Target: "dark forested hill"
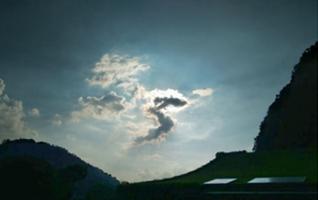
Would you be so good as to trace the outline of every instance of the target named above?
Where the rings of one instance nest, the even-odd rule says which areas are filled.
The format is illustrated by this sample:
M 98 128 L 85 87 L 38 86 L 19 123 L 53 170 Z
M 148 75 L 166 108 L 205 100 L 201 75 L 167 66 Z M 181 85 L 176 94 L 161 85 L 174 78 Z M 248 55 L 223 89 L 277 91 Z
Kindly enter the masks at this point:
M 291 80 L 281 91 L 273 103 L 269 108 L 267 115 L 264 119 L 260 126 L 260 131 L 255 140 L 254 151 L 279 150 L 284 150 L 289 149 L 296 150 L 313 149 L 317 148 L 317 89 L 318 43 L 317 43 L 305 51 L 299 62 L 294 68 Z
M 72 197 L 67 197 L 74 199 L 83 199 L 89 191 L 102 186 L 107 189 L 112 190 L 119 184 L 119 181 L 115 178 L 99 169 L 90 165 L 61 147 L 54 146 L 43 142 L 36 142 L 32 140 L 20 139 L 21 140 L 7 141 L 3 142 L 0 146 L 0 166 L 5 170 L 11 170 L 12 166 L 16 166 L 16 171 L 12 172 L 14 177 L 27 167 L 24 166 L 29 166 L 30 170 L 27 170 L 20 174 L 32 173 L 41 175 L 43 171 L 50 176 L 54 177 L 57 173 L 62 180 L 58 180 L 63 182 L 63 180 L 73 176 L 77 176 L 77 171 L 82 174 L 81 170 L 75 170 L 79 168 L 85 170 L 84 176 L 75 180 L 72 189 Z M 38 189 L 39 193 L 42 189 Z M 41 166 L 45 166 L 42 169 Z M 19 182 L 20 180 L 15 180 Z

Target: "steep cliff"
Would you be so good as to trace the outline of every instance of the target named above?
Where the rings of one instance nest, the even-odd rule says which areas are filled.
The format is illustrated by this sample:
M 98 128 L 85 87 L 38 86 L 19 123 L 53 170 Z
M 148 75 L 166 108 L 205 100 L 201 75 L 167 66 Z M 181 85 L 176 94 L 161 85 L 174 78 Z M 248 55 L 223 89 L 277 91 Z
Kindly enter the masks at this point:
M 317 43 L 306 50 L 303 54 L 298 64 L 294 68 L 291 80 L 280 92 L 273 103 L 269 108 L 267 115 L 264 119 L 260 126 L 260 131 L 255 140 L 254 150 L 257 151 L 280 150 L 305 150 L 317 148 L 317 67 L 318 43 Z

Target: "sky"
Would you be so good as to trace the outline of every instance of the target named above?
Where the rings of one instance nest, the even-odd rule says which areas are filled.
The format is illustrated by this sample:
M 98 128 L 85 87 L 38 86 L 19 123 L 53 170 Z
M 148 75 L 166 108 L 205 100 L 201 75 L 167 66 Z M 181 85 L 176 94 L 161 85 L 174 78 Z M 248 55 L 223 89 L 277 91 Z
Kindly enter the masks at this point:
M 216 152 L 223 151 L 251 150 L 261 122 L 279 90 L 289 81 L 292 70 L 304 50 L 317 41 L 317 0 L 173 0 L 138 0 L 134 1 L 122 0 L 105 1 L 89 0 L 50 1 L 36 0 L 1 0 L 0 8 L 0 139 L 31 138 L 64 147 L 84 160 L 100 168 L 121 180 L 135 182 L 170 177 L 193 170 L 213 159 Z

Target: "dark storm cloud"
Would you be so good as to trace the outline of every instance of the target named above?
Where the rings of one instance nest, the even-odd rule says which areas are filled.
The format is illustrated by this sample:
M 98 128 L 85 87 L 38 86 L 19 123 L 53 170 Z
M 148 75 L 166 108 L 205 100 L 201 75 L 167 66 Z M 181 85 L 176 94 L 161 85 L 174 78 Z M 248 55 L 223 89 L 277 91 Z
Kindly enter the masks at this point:
M 174 124 L 173 120 L 168 116 L 166 116 L 161 112 L 160 111 L 155 109 L 156 108 L 152 108 L 148 110 L 150 111 L 149 112 L 157 118 L 157 122 L 160 124 L 158 128 L 152 129 L 149 130 L 147 135 L 145 136 L 136 138 L 135 142 L 138 143 L 142 143 L 148 141 L 159 140 L 160 138 L 164 138 L 169 131 L 173 128 Z
M 187 104 L 187 102 L 178 98 L 170 97 L 164 97 L 162 98 L 158 97 L 156 98 L 155 98 L 154 102 L 157 107 L 158 110 L 166 108 L 166 107 L 172 105 L 170 106 L 181 107 Z
M 164 109 L 169 106 L 180 107 L 184 107 L 187 103 L 187 101 L 174 97 L 156 97 L 154 100 L 155 107 L 151 107 L 148 111 L 149 113 L 155 117 L 157 122 L 160 125 L 156 128 L 152 129 L 149 130 L 147 135 L 145 136 L 140 137 L 136 138 L 135 142 L 138 143 L 148 142 L 151 141 L 164 139 L 174 126 L 174 123 L 171 117 L 163 113 L 161 110 Z

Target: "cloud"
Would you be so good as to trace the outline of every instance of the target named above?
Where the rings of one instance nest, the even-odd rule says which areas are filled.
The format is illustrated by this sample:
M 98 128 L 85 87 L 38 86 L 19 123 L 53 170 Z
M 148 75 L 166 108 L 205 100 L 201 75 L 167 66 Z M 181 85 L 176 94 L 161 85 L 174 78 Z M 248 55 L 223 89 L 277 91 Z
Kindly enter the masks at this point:
M 5 85 L 3 80 L 1 78 L 0 81 L 0 97 L 2 95 L 5 89 Z
M 32 138 L 36 137 L 37 133 L 33 130 L 27 127 L 24 120 L 25 116 L 25 115 L 22 102 L 17 100 L 11 99 L 4 93 L 5 91 L 5 85 L 4 81 L 0 78 L 0 140 L 7 139 L 28 138 Z
M 29 112 L 28 114 L 33 117 L 39 117 L 40 116 L 40 112 L 39 109 L 35 108 L 32 108 Z
M 71 121 L 79 121 L 84 118 L 91 118 L 99 120 L 109 120 L 128 110 L 128 108 L 133 108 L 137 97 L 142 91 L 142 87 L 139 83 L 136 77 L 139 72 L 148 70 L 150 66 L 147 64 L 141 63 L 139 57 L 132 57 L 115 54 L 105 54 L 95 65 L 92 71 L 93 75 L 85 80 L 92 86 L 99 86 L 107 90 L 112 90 L 105 95 L 101 96 L 96 96 L 80 97 L 78 100 L 78 105 L 81 109 L 71 112 Z M 125 97 L 129 98 L 128 101 Z
M 117 120 L 117 125 L 126 124 L 127 129 L 127 133 L 135 138 L 134 142 L 137 144 L 142 144 L 146 142 L 159 142 L 164 140 L 175 126 L 175 114 L 193 104 L 197 104 L 200 99 L 196 98 L 187 97 L 176 89 L 157 89 L 149 90 L 139 82 L 138 77 L 139 73 L 149 69 L 150 65 L 142 63 L 139 57 L 134 57 L 115 54 L 105 54 L 95 65 L 92 70 L 92 76 L 86 79 L 89 85 L 94 86 L 99 86 L 109 92 L 105 95 L 101 96 L 94 96 L 80 97 L 78 100 L 78 109 L 71 113 L 71 120 L 77 122 L 83 119 L 91 119 L 111 121 Z M 210 88 L 192 90 L 193 95 L 206 96 L 210 96 L 214 91 Z M 147 121 L 151 118 L 153 125 Z M 137 126 L 133 126 L 134 122 Z
M 165 139 L 167 133 L 173 128 L 174 124 L 173 120 L 168 116 L 166 116 L 161 112 L 153 108 L 149 110 L 149 113 L 153 114 L 156 118 L 158 124 L 159 122 L 159 126 L 157 128 L 151 129 L 149 130 L 147 135 L 145 136 L 141 136 L 136 138 L 135 141 L 138 144 L 149 141 L 153 141 L 155 140 L 160 141 Z
M 114 92 L 113 91 L 103 96 L 97 97 L 92 96 L 84 97 L 80 97 L 78 100 L 80 108 L 81 107 L 79 111 L 75 111 L 71 113 L 72 118 L 74 121 L 78 121 L 83 118 L 92 118 L 100 120 L 110 119 L 115 116 L 119 114 L 127 108 L 129 107 L 129 103 L 126 102 L 124 97 L 118 95 Z
M 61 115 L 57 114 L 55 114 L 51 121 L 52 125 L 57 126 L 61 126 L 63 123 Z
M 159 106 L 161 108 L 160 109 L 164 107 L 167 111 L 172 112 L 179 112 L 181 107 L 181 109 L 187 107 L 184 105 L 188 105 L 189 101 L 187 97 L 186 97 L 181 93 L 177 90 L 168 88 L 170 89 L 163 90 L 159 89 L 153 89 L 155 90 L 148 91 L 144 89 L 142 95 L 141 99 L 144 99 L 147 103 L 146 102 L 146 107 L 155 107 Z M 181 106 L 177 104 L 179 104 L 184 104 Z
M 197 89 L 192 91 L 192 94 L 197 95 L 202 97 L 211 96 L 213 93 L 214 92 L 212 88 L 206 88 L 202 89 Z
M 141 158 L 146 161 L 159 161 L 163 159 L 162 155 L 155 153 L 156 154 L 146 155 Z
M 131 87 L 136 81 L 135 77 L 139 72 L 149 70 L 149 65 L 140 62 L 140 58 L 136 57 L 132 57 L 124 56 L 116 54 L 105 54 L 98 63 L 96 63 L 92 71 L 93 72 L 93 76 L 87 80 L 90 85 L 95 85 L 100 86 L 104 88 L 114 85 L 120 86 L 127 89 Z
M 171 97 L 164 96 L 166 97 L 154 97 L 153 102 L 152 107 L 148 108 L 147 112 L 155 118 L 155 122 L 159 125 L 158 127 L 149 129 L 147 135 L 138 137 L 134 140 L 136 144 L 141 144 L 147 142 L 152 142 L 154 141 L 159 142 L 164 140 L 167 136 L 170 131 L 171 131 L 175 124 L 171 116 L 169 116 L 169 110 L 166 109 L 169 107 L 183 107 L 188 103 L 186 100 L 180 99 L 185 97 L 182 94 L 175 90 L 166 90 L 168 91 L 157 90 L 155 93 L 163 95 L 168 95 L 177 94 L 180 98 L 176 97 L 170 96 Z M 168 112 L 163 112 L 163 110 L 168 111 Z
M 170 97 L 156 97 L 154 100 L 155 105 L 157 105 L 156 109 L 161 110 L 159 109 L 163 109 L 169 106 L 181 107 L 187 104 L 187 102 L 178 98 Z

